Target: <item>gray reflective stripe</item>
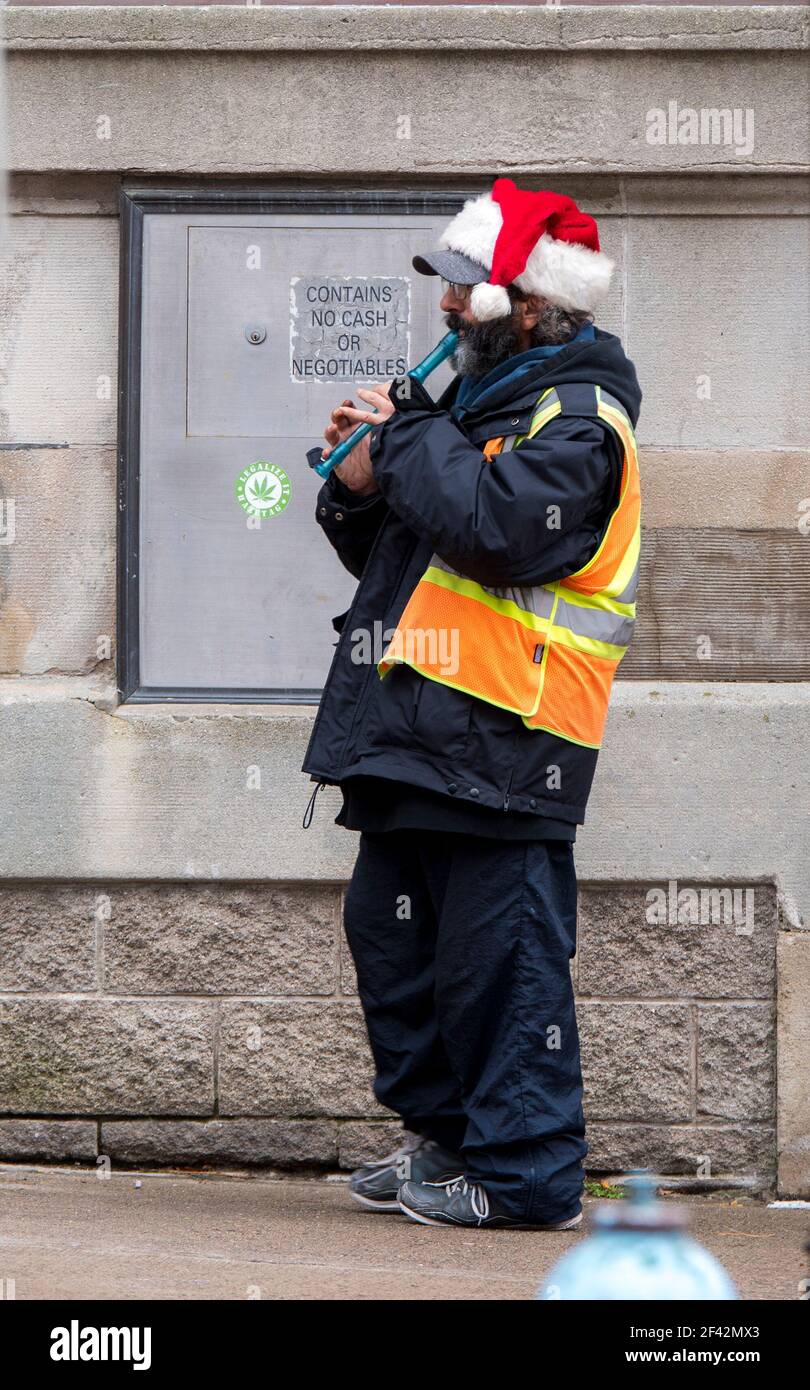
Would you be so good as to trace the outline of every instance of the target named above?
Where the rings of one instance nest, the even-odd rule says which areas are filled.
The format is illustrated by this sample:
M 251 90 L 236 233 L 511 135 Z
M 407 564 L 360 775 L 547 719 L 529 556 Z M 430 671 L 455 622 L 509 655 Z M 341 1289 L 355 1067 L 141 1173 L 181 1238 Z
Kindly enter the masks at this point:
M 565 627 L 575 634 L 624 648 L 629 645 L 633 634 L 634 620 L 626 616 L 615 614 L 605 610 L 586 608 L 566 602 L 561 596 L 554 618 L 555 625 Z
M 460 572 L 456 570 L 443 560 L 438 554 L 434 553 L 429 562 L 429 568 L 437 568 L 443 570 L 448 573 L 461 578 L 466 578 Z
M 619 400 L 600 387 L 599 392 L 599 400 L 606 405 L 613 409 L 623 417 L 631 433 L 633 433 L 633 427 L 629 416 L 626 410 Z
M 528 612 L 541 619 L 550 619 L 554 611 L 554 625 L 567 628 L 575 634 L 619 646 L 629 646 L 635 620 L 624 615 L 615 614 L 605 610 L 588 608 L 566 601 L 561 590 L 555 611 L 555 595 L 553 587 L 539 586 L 526 587 L 512 586 L 499 587 L 479 585 L 480 589 L 498 599 L 510 601 L 523 612 Z M 430 565 L 451 574 L 462 576 L 435 554 Z
M 494 597 L 511 601 L 523 611 L 530 612 L 539 618 L 550 618 L 554 603 L 554 595 L 552 591 L 542 586 L 524 587 L 511 586 L 499 587 L 477 585 L 481 589 Z M 430 560 L 430 567 L 434 567 L 461 578 L 468 578 L 453 568 L 435 553 Z
M 621 594 L 612 596 L 615 602 L 623 603 L 627 604 L 635 601 L 638 586 L 639 574 L 639 563 L 637 561 L 632 574 L 625 588 Z
M 545 397 L 537 405 L 534 412 L 528 433 L 524 438 L 532 437 L 536 430 L 536 422 L 540 416 L 553 407 L 560 404 L 559 397 L 556 389 L 552 388 Z
M 540 618 L 550 618 L 554 603 L 554 593 L 544 586 L 524 587 L 507 586 L 501 587 L 481 586 L 494 597 L 511 601 L 523 611 L 529 612 Z
M 599 387 L 599 400 L 604 403 L 615 409 L 629 420 L 626 410 L 619 400 L 604 388 Z
M 601 388 L 597 388 L 599 403 L 607 406 L 613 411 L 621 416 L 629 433 L 632 444 L 632 453 L 637 457 L 637 445 L 633 425 L 628 413 L 619 400 Z M 600 416 L 608 425 L 612 427 L 624 451 L 625 445 L 618 429 L 607 415 Z
M 539 428 L 536 424 L 539 417 L 555 406 L 560 404 L 557 391 L 552 387 L 545 396 L 541 403 L 536 404 L 527 433 L 523 435 L 515 435 L 505 439 L 503 448 L 501 452 L 506 452 L 527 439 L 532 438 Z

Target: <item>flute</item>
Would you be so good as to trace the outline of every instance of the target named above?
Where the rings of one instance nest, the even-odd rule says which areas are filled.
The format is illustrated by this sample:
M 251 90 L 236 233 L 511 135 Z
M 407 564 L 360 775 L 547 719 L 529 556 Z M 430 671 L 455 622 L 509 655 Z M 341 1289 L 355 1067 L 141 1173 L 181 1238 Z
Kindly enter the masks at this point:
M 365 435 L 374 428 L 374 424 L 366 422 L 360 425 L 341 443 L 333 449 L 329 455 L 314 464 L 315 471 L 323 478 L 328 477 L 334 467 L 341 463 Z M 459 340 L 458 332 L 450 331 L 425 358 L 406 374 L 421 382 L 454 352 Z

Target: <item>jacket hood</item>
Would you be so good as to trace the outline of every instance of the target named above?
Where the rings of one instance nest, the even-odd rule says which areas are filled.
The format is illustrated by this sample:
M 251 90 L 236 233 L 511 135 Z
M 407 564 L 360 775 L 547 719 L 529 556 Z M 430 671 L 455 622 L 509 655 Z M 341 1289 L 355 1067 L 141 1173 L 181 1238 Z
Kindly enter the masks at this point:
M 479 416 L 510 407 L 518 408 L 527 405 L 549 387 L 574 383 L 597 384 L 622 402 L 635 428 L 638 419 L 642 397 L 634 364 L 627 356 L 618 337 L 596 328 L 592 339 L 576 339 L 549 357 L 543 349 L 532 349 L 509 360 L 489 374 L 495 379 L 480 390 L 469 407 L 459 407 L 456 413 L 452 406 L 463 378 L 457 375 L 437 403 L 470 424 Z

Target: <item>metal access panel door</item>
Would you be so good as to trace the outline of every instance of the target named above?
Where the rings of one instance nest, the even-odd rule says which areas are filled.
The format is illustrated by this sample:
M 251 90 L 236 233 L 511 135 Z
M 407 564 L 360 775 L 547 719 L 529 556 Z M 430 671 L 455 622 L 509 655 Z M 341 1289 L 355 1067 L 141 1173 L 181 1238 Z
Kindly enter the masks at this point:
M 173 213 L 144 211 L 142 227 L 137 550 L 137 699 L 194 698 L 315 700 L 323 685 L 336 639 L 330 619 L 348 608 L 357 583 L 341 566 L 315 521 L 315 498 L 322 481 L 307 467 L 306 450 L 321 440 L 331 409 L 361 385 L 390 380 L 423 357 L 446 331 L 438 279 L 415 273 L 410 258 L 434 244 L 448 216 L 402 212 L 201 212 L 191 207 Z M 429 381 L 436 395 L 451 377 L 447 365 Z

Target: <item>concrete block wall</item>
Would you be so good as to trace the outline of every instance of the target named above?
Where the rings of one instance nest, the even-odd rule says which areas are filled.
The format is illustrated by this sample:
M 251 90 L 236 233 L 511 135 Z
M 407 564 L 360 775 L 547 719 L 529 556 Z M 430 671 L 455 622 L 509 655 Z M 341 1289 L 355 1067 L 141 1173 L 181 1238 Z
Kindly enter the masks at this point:
M 351 1164 L 364 1145 L 373 1152 L 392 1144 L 397 1128 L 371 1095 L 371 1071 L 353 972 L 340 929 L 341 889 L 335 885 L 73 883 L 43 886 L 8 882 L 0 888 L 0 928 L 5 948 L 0 973 L 0 1152 L 12 1158 L 82 1160 L 106 1156 L 112 1163 L 296 1165 Z M 750 915 L 734 922 L 649 922 L 646 892 L 635 886 L 582 886 L 576 980 L 592 1171 L 615 1172 L 644 1160 L 663 1172 L 705 1177 L 755 1177 L 766 1185 L 774 1176 L 776 1093 L 775 1020 L 777 909 L 773 887 L 750 887 Z M 782 1056 L 800 1070 L 800 1046 L 786 1038 Z
M 577 976 L 593 1169 L 604 1172 L 645 1163 L 666 1173 L 777 1180 L 786 1196 L 810 1192 L 808 763 L 806 749 L 810 696 L 804 673 L 810 585 L 808 375 L 807 17 L 794 7 L 403 8 L 17 9 L 5 14 L 9 45 L 11 208 L 0 297 L 0 485 L 15 504 L 15 534 L 0 549 L 0 1158 L 350 1166 L 397 1131 L 369 1093 L 369 1057 L 339 934 L 339 896 L 353 864 L 354 836 L 333 827 L 339 796 L 322 792 L 312 828 L 300 829 L 310 787 L 299 771 L 315 710 L 298 706 L 122 706 L 114 682 L 118 188 L 122 182 L 338 183 L 479 190 L 496 174 L 570 193 L 595 215 L 619 270 L 603 325 L 621 333 L 646 391 L 640 433 L 648 562 L 640 662 L 616 689 L 589 815 L 576 852 L 583 893 Z M 756 891 L 753 936 L 723 925 L 649 927 L 645 894 L 669 883 Z M 648 142 L 647 114 L 669 105 L 754 111 L 753 147 Z M 722 606 L 722 620 L 708 627 L 717 659 L 697 668 L 694 647 Z M 400 113 L 412 116 L 412 139 L 396 138 Z

